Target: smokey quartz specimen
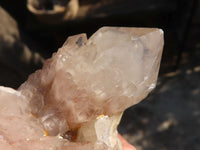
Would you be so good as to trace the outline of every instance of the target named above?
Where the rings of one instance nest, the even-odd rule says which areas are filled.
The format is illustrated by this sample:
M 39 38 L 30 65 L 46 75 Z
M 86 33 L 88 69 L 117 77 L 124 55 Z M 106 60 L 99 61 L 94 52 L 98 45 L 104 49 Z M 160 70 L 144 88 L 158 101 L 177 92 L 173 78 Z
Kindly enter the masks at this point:
M 52 58 L 46 61 L 42 69 L 37 71 L 29 77 L 27 81 L 16 91 L 12 89 L 3 87 L 0 88 L 0 147 L 10 150 L 30 150 L 35 149 L 40 150 L 58 149 L 63 150 L 67 149 L 72 150 L 106 150 L 110 149 L 117 150 L 121 150 L 121 145 L 117 137 L 117 131 L 116 129 L 122 114 L 125 109 L 139 102 L 146 97 L 151 90 L 155 87 L 162 53 L 163 43 L 163 31 L 159 29 L 141 28 L 103 27 L 94 34 L 88 40 L 85 34 L 76 35 L 68 38 L 63 47 L 59 49 L 57 53 L 53 54 Z

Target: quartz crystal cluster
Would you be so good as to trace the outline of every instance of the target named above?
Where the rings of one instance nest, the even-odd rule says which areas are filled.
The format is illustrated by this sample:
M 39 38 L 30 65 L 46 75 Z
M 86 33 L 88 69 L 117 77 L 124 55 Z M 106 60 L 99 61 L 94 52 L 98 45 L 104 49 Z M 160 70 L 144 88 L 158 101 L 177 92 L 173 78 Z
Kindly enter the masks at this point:
M 18 90 L 4 87 L 0 87 L 0 150 L 67 150 L 121 150 L 121 145 L 117 137 L 117 126 L 120 120 L 122 114 L 125 109 L 139 102 L 146 97 L 149 92 L 155 87 L 162 53 L 163 43 L 163 31 L 159 29 L 147 28 L 132 28 L 110 27 L 102 27 L 87 40 L 86 34 L 81 34 L 69 37 L 62 47 L 49 59 L 45 63 L 42 69 L 29 76 L 28 80 L 20 86 Z

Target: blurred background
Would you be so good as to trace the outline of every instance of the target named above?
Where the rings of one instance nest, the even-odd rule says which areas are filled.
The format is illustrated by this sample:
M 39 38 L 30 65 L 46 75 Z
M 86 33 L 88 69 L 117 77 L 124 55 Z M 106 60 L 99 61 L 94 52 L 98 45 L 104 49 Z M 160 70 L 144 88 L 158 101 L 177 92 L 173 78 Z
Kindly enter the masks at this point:
M 26 80 L 29 74 L 42 67 L 43 61 L 51 56 L 65 41 L 68 36 L 81 33 L 87 33 L 89 38 L 97 29 L 103 26 L 149 27 L 155 27 L 163 29 L 165 34 L 165 43 L 158 81 L 156 89 L 144 100 L 140 103 L 126 110 L 119 126 L 119 132 L 132 144 L 139 150 L 200 150 L 200 35 L 200 4 L 199 0 L 22 0 L 18 1 L 14 0 L 0 0 L 0 85 L 16 88 Z

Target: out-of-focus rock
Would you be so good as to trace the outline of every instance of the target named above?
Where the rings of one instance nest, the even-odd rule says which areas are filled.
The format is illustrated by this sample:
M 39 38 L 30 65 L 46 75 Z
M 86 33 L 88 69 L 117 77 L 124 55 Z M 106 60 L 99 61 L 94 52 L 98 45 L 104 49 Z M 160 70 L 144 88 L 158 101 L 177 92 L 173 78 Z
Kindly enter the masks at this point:
M 163 32 L 159 29 L 136 28 L 103 27 L 96 32 L 92 37 L 87 40 L 86 34 L 82 34 L 70 37 L 52 58 L 46 61 L 42 70 L 35 71 L 29 78 L 17 91 L 7 88 L 2 87 L 0 90 L 0 106 L 0 113 L 2 119 L 4 119 L 0 125 L 0 134 L 5 142 L 0 142 L 0 146 L 3 144 L 16 150 L 24 148 L 27 149 L 35 148 L 39 145 L 38 149 L 43 149 L 45 150 L 50 148 L 63 150 L 66 148 L 70 150 L 86 149 L 89 150 L 121 150 L 121 146 L 117 136 L 117 126 L 124 110 L 132 105 L 136 104 L 146 97 L 151 90 L 155 87 L 162 53 L 163 43 Z M 12 138 L 15 134 L 21 137 L 17 139 Z M 14 128 L 12 124 L 18 124 Z M 6 144 L 10 142 L 15 144 Z M 10 125 L 6 126 L 7 122 Z
M 34 14 L 41 22 L 49 24 L 58 24 L 63 22 L 64 21 L 69 20 L 73 20 L 76 16 L 79 9 L 79 1 L 77 0 L 28 0 L 27 2 L 27 6 L 28 10 Z
M 172 0 L 162 0 L 158 1 L 152 0 L 148 1 L 144 0 L 92 0 L 27 0 L 27 6 L 28 10 L 36 16 L 40 22 L 50 25 L 56 25 L 68 22 L 74 20 L 79 21 L 102 18 L 115 17 L 122 17 L 135 16 L 139 13 L 144 13 L 144 12 L 148 14 L 155 11 L 167 13 L 171 11 L 174 11 L 176 3 Z
M 26 77 L 42 64 L 42 57 L 37 53 L 31 52 L 31 51 L 23 42 L 20 37 L 20 33 L 16 22 L 1 6 L 0 8 L 0 19 L 1 17 L 0 26 L 0 73 L 1 71 L 0 78 L 0 85 L 10 86 L 16 88 L 26 79 Z

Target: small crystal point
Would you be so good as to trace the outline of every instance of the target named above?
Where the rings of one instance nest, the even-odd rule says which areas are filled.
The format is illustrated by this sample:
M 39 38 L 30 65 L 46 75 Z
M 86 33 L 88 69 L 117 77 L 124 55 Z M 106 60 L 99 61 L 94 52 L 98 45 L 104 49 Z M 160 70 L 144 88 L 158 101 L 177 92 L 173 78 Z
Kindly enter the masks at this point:
M 122 112 L 127 108 L 139 102 L 148 95 L 149 92 L 155 87 L 162 53 L 163 43 L 163 31 L 159 29 L 147 28 L 132 28 L 110 27 L 102 27 L 87 40 L 86 34 L 81 34 L 69 37 L 62 47 L 50 59 L 46 61 L 42 69 L 29 76 L 29 78 L 17 91 L 1 87 L 0 90 L 0 107 L 0 136 L 14 144 L 10 145 L 9 142 L 3 142 L 0 138 L 0 145 L 17 150 L 24 148 L 29 150 L 36 149 L 46 150 L 50 148 L 63 150 L 66 148 L 76 150 L 85 149 L 90 150 L 102 150 L 110 149 L 117 150 L 121 149 L 116 129 L 121 117 Z M 16 128 L 13 124 L 17 124 Z M 13 138 L 17 136 L 19 139 Z M 15 118 L 10 120 L 10 117 Z

